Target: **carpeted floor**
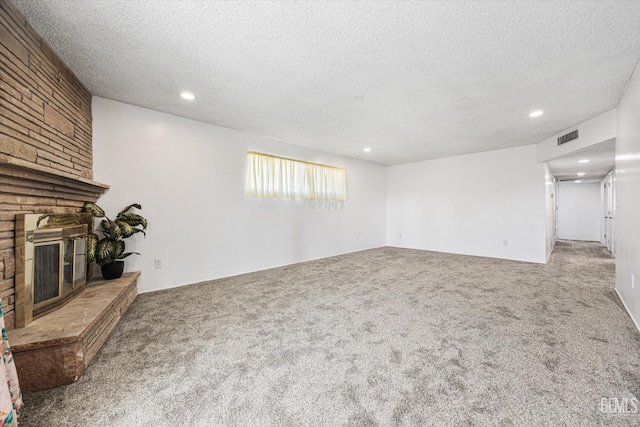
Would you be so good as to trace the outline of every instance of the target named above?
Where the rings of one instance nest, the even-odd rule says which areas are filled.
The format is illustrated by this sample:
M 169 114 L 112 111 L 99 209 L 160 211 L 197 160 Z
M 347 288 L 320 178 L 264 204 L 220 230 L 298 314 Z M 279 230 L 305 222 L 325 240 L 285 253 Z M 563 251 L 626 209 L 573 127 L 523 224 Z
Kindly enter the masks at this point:
M 596 243 L 559 242 L 547 265 L 392 248 L 375 249 L 139 296 L 80 381 L 51 391 L 26 395 L 20 421 L 23 426 L 184 426 L 207 425 L 299 426 L 342 425 L 557 425 L 640 424 L 640 414 L 605 414 L 600 411 L 601 398 L 640 398 L 640 336 L 614 292 L 614 259 Z

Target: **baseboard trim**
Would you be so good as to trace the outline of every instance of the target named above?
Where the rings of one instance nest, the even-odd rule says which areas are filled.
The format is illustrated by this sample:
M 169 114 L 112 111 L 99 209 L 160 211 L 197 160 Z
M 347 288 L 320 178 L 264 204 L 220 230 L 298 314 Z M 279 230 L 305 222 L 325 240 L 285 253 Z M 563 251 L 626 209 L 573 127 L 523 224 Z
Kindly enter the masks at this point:
M 624 300 L 618 291 L 616 287 L 614 289 L 620 300 L 625 308 L 626 311 L 639 332 L 640 332 L 640 325 L 633 316 L 627 306 Z
M 199 285 L 203 283 L 235 277 L 284 267 L 316 261 L 349 254 L 388 247 L 385 245 L 381 246 L 374 246 L 356 250 L 338 253 L 321 257 L 308 259 L 270 266 L 253 270 L 253 269 L 248 270 L 202 280 L 199 280 L 195 282 L 176 284 L 170 284 L 164 287 L 149 289 L 142 289 L 138 288 L 138 294 L 159 292 L 186 286 Z

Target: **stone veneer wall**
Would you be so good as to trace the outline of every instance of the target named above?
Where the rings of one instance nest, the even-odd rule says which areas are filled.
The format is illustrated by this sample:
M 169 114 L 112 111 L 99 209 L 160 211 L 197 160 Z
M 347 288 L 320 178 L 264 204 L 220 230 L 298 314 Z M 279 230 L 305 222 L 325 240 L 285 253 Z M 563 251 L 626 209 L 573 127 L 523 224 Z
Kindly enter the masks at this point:
M 92 181 L 92 129 L 91 94 L 26 21 L 16 7 L 7 0 L 0 0 L 0 290 L 7 326 L 12 327 L 15 304 L 20 304 L 14 296 L 15 271 L 15 217 L 17 213 L 35 212 L 40 213 L 51 212 L 62 213 L 77 212 L 85 201 L 94 201 L 109 187 Z

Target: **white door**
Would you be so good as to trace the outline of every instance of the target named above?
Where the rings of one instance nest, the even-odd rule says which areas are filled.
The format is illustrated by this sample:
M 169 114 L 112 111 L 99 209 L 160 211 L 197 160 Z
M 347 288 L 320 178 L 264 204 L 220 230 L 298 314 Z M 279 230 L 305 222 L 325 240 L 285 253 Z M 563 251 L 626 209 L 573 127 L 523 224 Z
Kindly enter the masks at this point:
M 609 175 L 609 218 L 608 243 L 609 241 L 608 247 L 612 254 L 616 254 L 615 246 L 616 228 L 616 182 L 615 184 L 616 178 L 613 172 Z
M 557 181 L 554 176 L 553 181 L 554 196 L 553 203 L 553 220 L 554 234 L 553 238 L 554 246 L 558 238 L 558 189 L 559 185 L 558 181 Z
M 603 179 L 603 203 L 604 225 L 604 242 L 609 251 L 614 254 L 614 236 L 615 230 L 614 226 L 615 208 L 615 190 L 613 172 L 611 172 Z

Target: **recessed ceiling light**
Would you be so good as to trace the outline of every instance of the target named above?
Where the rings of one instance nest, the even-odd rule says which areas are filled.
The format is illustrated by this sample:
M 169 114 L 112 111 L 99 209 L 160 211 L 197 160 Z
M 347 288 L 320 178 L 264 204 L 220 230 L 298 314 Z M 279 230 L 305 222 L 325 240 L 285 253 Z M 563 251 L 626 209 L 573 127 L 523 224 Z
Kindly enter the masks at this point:
M 543 111 L 539 110 L 538 110 L 531 112 L 529 115 L 529 117 L 538 117 L 542 115 L 543 115 Z
M 182 92 L 181 95 L 182 98 L 186 100 L 193 100 L 195 99 L 195 95 L 189 92 Z
M 585 175 L 585 173 L 583 172 L 579 172 L 581 173 L 577 173 L 577 176 L 581 177 Z
M 573 182 L 578 183 L 582 182 L 582 180 L 576 180 Z
M 368 148 L 364 148 L 363 151 L 366 152 L 371 152 L 371 148 L 367 147 Z
M 587 159 L 583 159 L 579 160 L 579 163 L 587 163 L 591 160 Z

